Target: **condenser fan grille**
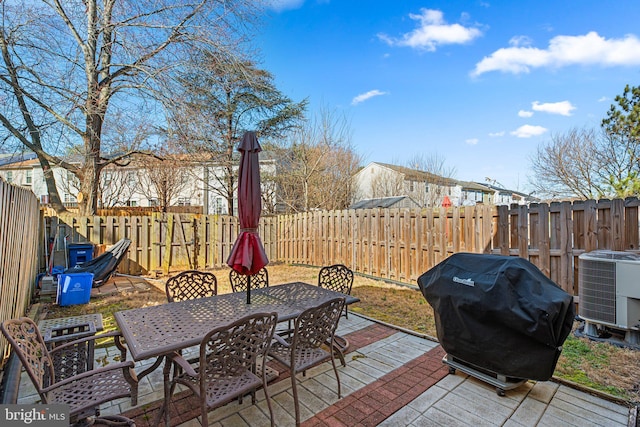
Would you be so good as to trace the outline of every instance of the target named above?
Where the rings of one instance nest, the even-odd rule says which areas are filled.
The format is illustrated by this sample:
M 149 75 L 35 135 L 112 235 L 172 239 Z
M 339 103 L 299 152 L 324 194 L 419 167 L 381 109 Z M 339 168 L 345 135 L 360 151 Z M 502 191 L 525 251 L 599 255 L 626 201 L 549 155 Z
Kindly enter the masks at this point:
M 616 266 L 614 262 L 606 262 L 591 260 L 581 259 L 579 273 L 579 315 L 587 319 L 604 322 L 612 324 L 616 324 Z

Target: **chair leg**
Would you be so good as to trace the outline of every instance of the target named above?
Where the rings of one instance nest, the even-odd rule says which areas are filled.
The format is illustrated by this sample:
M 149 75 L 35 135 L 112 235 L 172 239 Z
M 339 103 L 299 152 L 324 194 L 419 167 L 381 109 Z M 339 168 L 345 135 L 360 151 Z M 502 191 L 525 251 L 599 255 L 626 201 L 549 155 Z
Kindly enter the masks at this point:
M 112 427 L 119 426 L 135 427 L 136 425 L 134 421 L 130 419 L 120 415 L 111 415 L 107 416 L 101 417 L 96 417 L 87 421 L 84 425 L 86 427 L 91 426 L 97 424 L 99 425 L 114 426 Z
M 201 402 L 201 419 L 202 419 L 201 423 L 202 427 L 208 427 L 208 409 L 206 403 L 205 401 Z
M 265 397 L 269 411 L 270 419 L 270 423 L 271 427 L 275 426 L 273 411 L 271 403 L 270 396 L 268 392 L 267 382 L 266 367 L 266 360 L 263 359 L 262 371 L 263 387 Z
M 294 401 L 295 411 L 296 427 L 300 426 L 300 414 L 298 397 L 296 381 L 295 377 L 296 375 L 295 371 L 292 368 L 291 373 L 291 375 L 292 389 Z
M 333 348 L 336 352 L 340 360 L 343 367 L 346 367 L 345 354 L 349 346 L 349 343 L 347 339 L 341 336 L 336 335 L 334 338 L 334 344 Z
M 346 361 L 343 353 L 340 348 L 338 348 L 336 347 L 335 349 L 338 357 L 340 360 L 342 367 L 346 367 Z
M 341 385 L 339 376 L 334 356 L 333 358 L 332 356 L 331 360 L 334 372 L 336 376 L 337 383 L 338 389 L 338 397 L 340 400 L 341 396 Z

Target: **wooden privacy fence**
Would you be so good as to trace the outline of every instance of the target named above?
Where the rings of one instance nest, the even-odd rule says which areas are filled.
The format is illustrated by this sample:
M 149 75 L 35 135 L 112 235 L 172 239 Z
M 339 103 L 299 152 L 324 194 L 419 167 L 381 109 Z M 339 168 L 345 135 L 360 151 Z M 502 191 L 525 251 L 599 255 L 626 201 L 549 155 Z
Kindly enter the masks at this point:
M 69 243 L 90 242 L 96 246 L 96 256 L 123 237 L 132 241 L 126 256 L 116 270 L 122 274 L 143 275 L 158 272 L 166 274 L 186 269 L 206 269 L 223 267 L 231 251 L 239 230 L 237 217 L 212 215 L 154 213 L 149 216 L 101 216 L 81 217 L 69 215 L 48 218 L 47 231 L 50 236 L 58 236 L 55 254 L 55 265 L 67 266 L 66 247 Z M 259 230 L 260 236 L 264 239 L 267 256 L 274 261 L 276 257 L 276 219 L 267 217 L 261 220 Z
M 578 255 L 597 249 L 625 251 L 639 251 L 639 202 L 637 198 L 611 200 L 564 202 L 523 206 L 478 206 L 429 209 L 377 209 L 303 213 L 278 216 L 278 261 L 314 265 L 342 263 L 361 273 L 381 278 L 415 284 L 419 276 L 453 253 L 464 252 L 518 256 L 529 260 L 570 294 L 578 296 Z
M 9 184 L 0 178 L 0 322 L 24 315 L 29 304 L 34 287 L 38 264 L 37 260 L 41 226 L 41 218 L 38 200 L 30 190 Z M 9 348 L 8 343 L 4 337 L 0 335 L 0 367 L 8 354 Z
M 418 276 L 455 252 L 489 253 L 494 230 L 495 208 L 484 206 L 429 209 L 379 209 L 309 212 L 300 214 L 279 216 L 278 231 L 278 253 L 280 261 L 320 266 L 339 263 L 347 265 L 356 271 L 368 275 L 407 283 L 414 282 Z
M 623 200 L 578 201 L 524 206 L 478 206 L 425 209 L 384 209 L 321 211 L 261 218 L 259 232 L 270 260 L 318 266 L 342 263 L 363 274 L 390 280 L 414 284 L 419 276 L 454 253 L 465 252 L 519 256 L 529 260 L 570 294 L 577 295 L 578 255 L 597 249 L 637 251 L 640 245 L 638 227 L 640 201 L 635 198 Z M 150 216 L 88 217 L 51 217 L 51 228 L 68 237 L 69 242 L 90 240 L 101 250 L 125 236 L 132 240 L 128 257 L 117 270 L 123 274 L 146 274 L 158 270 L 166 273 L 187 268 L 216 268 L 224 266 L 238 232 L 238 223 L 235 217 L 210 215 L 176 214 L 154 214 Z

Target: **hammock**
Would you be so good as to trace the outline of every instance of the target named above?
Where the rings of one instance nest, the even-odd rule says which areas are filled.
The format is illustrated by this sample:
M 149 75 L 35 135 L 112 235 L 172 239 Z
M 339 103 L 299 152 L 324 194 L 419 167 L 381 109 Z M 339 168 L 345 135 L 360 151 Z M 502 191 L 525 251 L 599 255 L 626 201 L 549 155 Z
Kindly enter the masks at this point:
M 115 271 L 117 267 L 124 257 L 131 243 L 131 239 L 123 238 L 102 254 L 94 259 L 71 268 L 65 270 L 64 273 L 75 273 L 86 272 L 94 274 L 93 287 L 98 287 L 104 284 L 111 276 Z

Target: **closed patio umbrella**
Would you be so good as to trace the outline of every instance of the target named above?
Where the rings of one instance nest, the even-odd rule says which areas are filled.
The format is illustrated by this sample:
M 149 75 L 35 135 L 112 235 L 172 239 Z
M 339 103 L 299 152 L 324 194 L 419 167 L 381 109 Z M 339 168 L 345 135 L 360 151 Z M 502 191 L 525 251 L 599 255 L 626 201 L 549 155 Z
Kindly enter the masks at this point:
M 247 297 L 247 304 L 251 303 L 250 288 L 251 290 L 250 276 L 256 273 L 269 263 L 262 243 L 257 231 L 261 212 L 261 193 L 259 163 L 259 154 L 261 147 L 254 132 L 246 132 L 237 150 L 241 152 L 238 183 L 238 211 L 240 230 L 227 262 L 229 266 L 239 273 L 248 276 Z

